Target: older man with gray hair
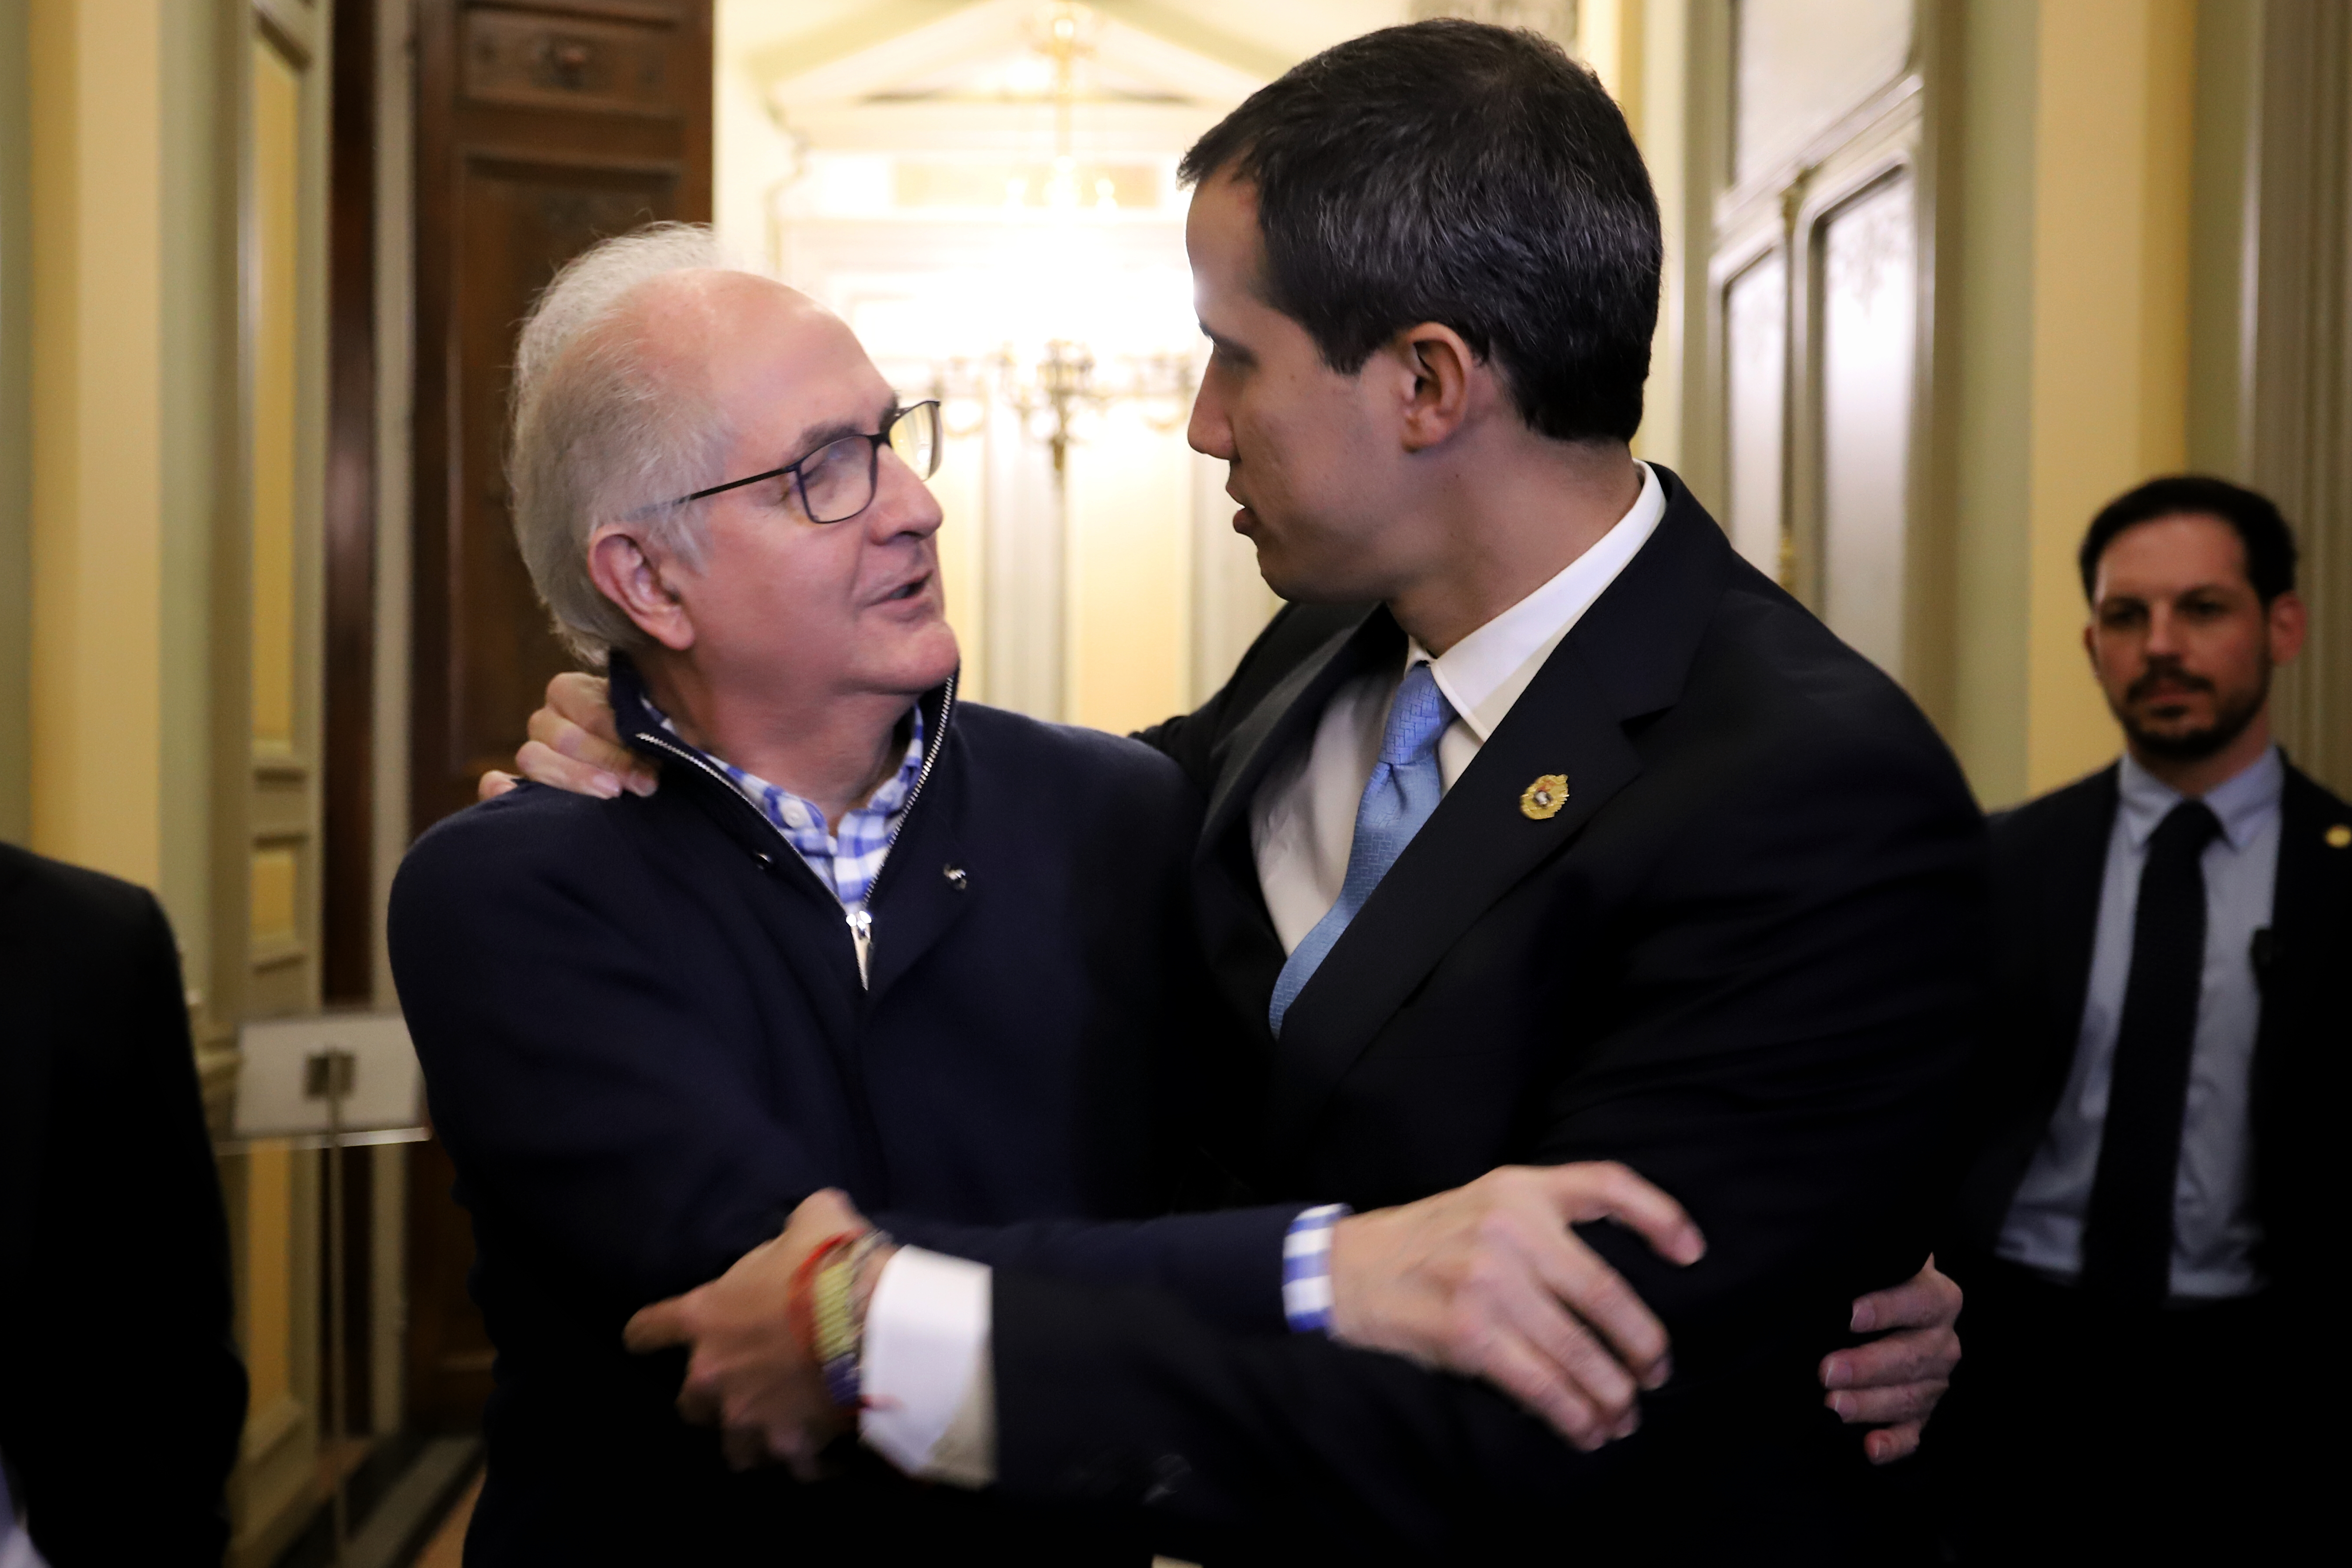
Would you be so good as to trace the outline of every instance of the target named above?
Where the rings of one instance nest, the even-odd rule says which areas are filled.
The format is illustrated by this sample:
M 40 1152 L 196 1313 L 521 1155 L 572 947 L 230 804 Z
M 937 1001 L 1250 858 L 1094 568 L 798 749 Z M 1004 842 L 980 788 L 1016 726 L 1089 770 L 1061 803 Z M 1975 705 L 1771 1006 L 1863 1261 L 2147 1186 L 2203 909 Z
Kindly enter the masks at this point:
M 1013 1529 L 1031 1558 L 1128 1552 L 1120 1521 L 1020 1517 L 988 1496 L 913 1486 L 853 1448 L 821 1486 L 755 1462 L 774 1445 L 681 1382 L 683 1358 L 629 1356 L 624 1321 L 759 1252 L 811 1195 L 838 1187 L 887 1231 L 824 1250 L 778 1285 L 826 1398 L 874 1447 L 950 1479 L 990 1470 L 987 1375 L 919 1397 L 926 1340 L 890 1303 L 987 1289 L 981 1265 L 1158 1287 L 1209 1324 L 1284 1333 L 1285 1243 L 1313 1212 L 1304 1202 L 1178 1214 L 1188 1196 L 1237 1197 L 1219 1168 L 1220 1042 L 1229 1038 L 1201 971 L 1186 900 L 1200 803 L 1176 765 L 1139 743 L 959 702 L 935 548 L 938 407 L 900 403 L 843 322 L 782 285 L 726 266 L 705 231 L 672 225 L 603 244 L 561 273 L 524 326 L 518 356 L 511 472 L 519 545 L 562 635 L 608 674 L 619 735 L 667 768 L 659 793 L 520 788 L 435 826 L 411 852 L 392 895 L 391 943 L 399 988 L 479 1245 L 475 1288 L 499 1350 L 487 1481 L 467 1548 L 469 1563 L 715 1560 L 757 1550 L 936 1555 Z M 1573 1167 L 1546 1175 L 1548 1277 L 1636 1376 L 1661 1368 L 1664 1330 L 1564 1222 L 1617 1216 L 1682 1257 L 1699 1244 L 1678 1207 L 1621 1168 Z M 1589 1441 L 1621 1417 L 1624 1399 L 1559 1400 L 1545 1413 Z M 1405 1279 L 1392 1296 L 1420 1323 L 1445 1281 Z

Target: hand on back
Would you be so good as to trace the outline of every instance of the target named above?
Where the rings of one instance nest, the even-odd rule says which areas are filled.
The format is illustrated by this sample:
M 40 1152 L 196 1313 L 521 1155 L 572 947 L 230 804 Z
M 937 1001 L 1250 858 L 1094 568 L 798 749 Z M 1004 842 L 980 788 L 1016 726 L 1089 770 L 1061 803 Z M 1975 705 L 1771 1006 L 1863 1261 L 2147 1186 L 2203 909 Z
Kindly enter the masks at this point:
M 1662 1386 L 1672 1373 L 1667 1331 L 1631 1286 L 1570 1227 L 1607 1218 L 1635 1231 L 1668 1261 L 1687 1267 L 1704 1256 L 1706 1241 L 1678 1203 L 1621 1163 L 1601 1161 L 1549 1167 L 1507 1167 L 1421 1202 L 1350 1216 L 1334 1228 L 1332 1258 L 1334 1337 L 1489 1382 L 1532 1410 L 1579 1447 L 1589 1450 L 1638 1429 L 1638 1394 Z M 1959 1289 L 1929 1261 L 1915 1279 L 1853 1302 L 1853 1331 L 1879 1337 L 1824 1357 L 1819 1370 L 1829 1407 L 1847 1423 L 1865 1425 L 1864 1454 L 1880 1465 L 1911 1454 L 1958 1360 Z
M 494 770 L 486 772 L 478 783 L 478 799 L 488 800 L 513 789 L 523 778 L 548 786 L 609 799 L 626 790 L 642 796 L 652 795 L 659 784 L 656 765 L 627 750 L 618 737 L 606 679 L 569 670 L 554 676 L 548 684 L 545 705 L 530 716 L 527 741 L 515 758 L 520 777 Z

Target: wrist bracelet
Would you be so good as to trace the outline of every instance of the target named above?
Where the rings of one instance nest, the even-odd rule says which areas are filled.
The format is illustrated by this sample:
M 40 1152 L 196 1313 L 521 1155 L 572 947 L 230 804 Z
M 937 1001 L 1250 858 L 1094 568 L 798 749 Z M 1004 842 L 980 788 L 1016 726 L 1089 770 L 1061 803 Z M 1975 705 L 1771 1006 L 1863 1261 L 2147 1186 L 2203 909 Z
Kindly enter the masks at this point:
M 859 1403 L 857 1384 L 857 1350 L 860 1325 L 850 1309 L 848 1264 L 856 1242 L 872 1232 L 845 1231 L 824 1239 L 796 1268 L 788 1287 L 786 1304 L 788 1321 L 805 1352 L 823 1376 L 830 1400 L 840 1408 L 856 1408 Z

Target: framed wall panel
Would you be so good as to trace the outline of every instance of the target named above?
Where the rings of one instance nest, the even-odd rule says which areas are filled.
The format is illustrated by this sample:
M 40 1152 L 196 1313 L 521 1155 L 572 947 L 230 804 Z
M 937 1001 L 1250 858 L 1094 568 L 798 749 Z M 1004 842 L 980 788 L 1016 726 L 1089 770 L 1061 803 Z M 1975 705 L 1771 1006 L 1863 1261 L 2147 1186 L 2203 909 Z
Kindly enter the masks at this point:
M 1729 107 L 1696 128 L 1697 176 L 1714 191 L 1708 301 L 1699 319 L 1701 382 L 1690 409 L 1692 479 L 1743 554 L 1797 595 L 1848 642 L 1906 684 L 1932 714 L 1940 709 L 1948 657 L 1936 595 L 1948 592 L 1929 496 L 1935 233 L 1930 91 L 1937 55 L 1932 9 L 1904 0 L 1717 0 L 1700 7 L 1693 53 L 1695 98 L 1717 94 Z

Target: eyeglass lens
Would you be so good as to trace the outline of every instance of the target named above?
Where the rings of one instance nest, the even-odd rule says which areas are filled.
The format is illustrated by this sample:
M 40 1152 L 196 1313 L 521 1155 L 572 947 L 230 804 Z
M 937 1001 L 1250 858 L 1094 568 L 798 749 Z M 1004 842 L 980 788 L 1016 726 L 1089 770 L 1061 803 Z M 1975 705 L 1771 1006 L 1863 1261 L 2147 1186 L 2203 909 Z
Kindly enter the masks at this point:
M 803 462 L 798 475 L 804 509 L 813 522 L 845 521 L 863 510 L 873 500 L 879 454 L 873 437 L 856 435 L 831 443 Z M 918 478 L 928 479 L 937 471 L 940 455 L 940 411 L 936 403 L 925 402 L 901 411 L 890 427 L 888 439 L 893 449 Z

